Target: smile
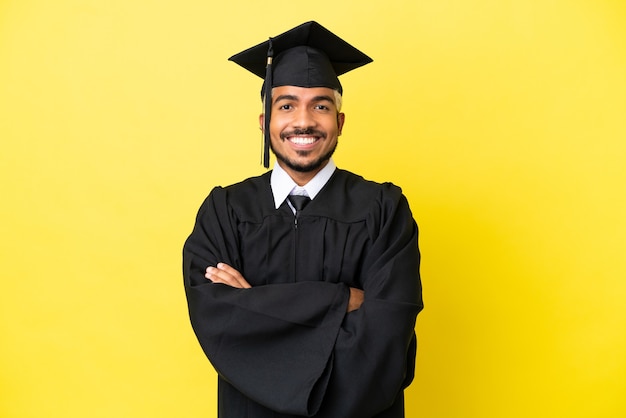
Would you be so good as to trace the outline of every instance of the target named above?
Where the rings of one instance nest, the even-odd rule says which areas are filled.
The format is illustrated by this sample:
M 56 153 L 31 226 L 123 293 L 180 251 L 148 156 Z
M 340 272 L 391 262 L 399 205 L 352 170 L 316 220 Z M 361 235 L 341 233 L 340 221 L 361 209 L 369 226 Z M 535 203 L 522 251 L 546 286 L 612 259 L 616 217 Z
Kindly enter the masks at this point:
M 317 137 L 307 136 L 290 136 L 292 137 L 287 137 L 287 140 L 292 143 L 296 145 L 308 145 L 313 143 L 317 141 L 318 139 Z

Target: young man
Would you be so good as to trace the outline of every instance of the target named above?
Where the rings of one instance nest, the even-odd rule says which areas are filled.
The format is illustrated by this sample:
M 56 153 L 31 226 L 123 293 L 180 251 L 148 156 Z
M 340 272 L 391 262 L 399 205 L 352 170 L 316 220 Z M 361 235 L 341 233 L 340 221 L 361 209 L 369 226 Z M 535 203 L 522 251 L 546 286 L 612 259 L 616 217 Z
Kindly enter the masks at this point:
M 390 183 L 377 184 L 335 166 L 332 157 L 346 117 L 340 112 L 342 88 L 337 76 L 372 60 L 315 22 L 308 22 L 230 58 L 266 80 L 262 92 L 266 109 L 260 120 L 266 143 L 264 162 L 267 168 L 270 146 L 277 160 L 272 171 L 227 187 L 215 187 L 200 208 L 195 226 L 183 249 L 184 278 L 192 326 L 205 353 L 219 374 L 218 416 L 228 418 L 294 417 L 379 418 L 404 418 L 403 391 L 413 379 L 416 344 L 414 329 L 416 316 L 422 308 L 417 228 L 402 190 Z

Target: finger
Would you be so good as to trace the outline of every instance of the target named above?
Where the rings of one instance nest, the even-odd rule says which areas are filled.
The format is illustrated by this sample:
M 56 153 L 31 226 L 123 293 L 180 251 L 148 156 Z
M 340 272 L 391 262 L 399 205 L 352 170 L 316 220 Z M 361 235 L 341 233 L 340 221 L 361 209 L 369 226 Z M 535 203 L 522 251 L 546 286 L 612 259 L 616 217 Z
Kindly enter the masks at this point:
M 241 287 L 236 279 L 231 276 L 224 273 L 213 267 L 212 267 L 207 270 L 205 277 L 213 283 L 225 284 L 232 287 L 239 288 Z
M 225 263 L 218 263 L 217 266 L 218 269 L 228 274 L 239 283 L 240 287 L 245 288 L 251 288 L 250 284 L 248 283 L 240 272 L 231 266 Z
M 250 286 L 243 278 L 240 274 L 238 278 L 237 276 L 231 274 L 227 271 L 220 269 L 211 266 L 207 268 L 206 272 L 205 277 L 210 280 L 214 283 L 219 283 L 228 285 L 232 287 L 239 288 L 249 288 Z
M 231 266 L 225 263 L 218 263 L 216 267 L 220 270 L 232 276 L 238 280 L 242 280 L 244 278 L 243 277 L 240 272 Z

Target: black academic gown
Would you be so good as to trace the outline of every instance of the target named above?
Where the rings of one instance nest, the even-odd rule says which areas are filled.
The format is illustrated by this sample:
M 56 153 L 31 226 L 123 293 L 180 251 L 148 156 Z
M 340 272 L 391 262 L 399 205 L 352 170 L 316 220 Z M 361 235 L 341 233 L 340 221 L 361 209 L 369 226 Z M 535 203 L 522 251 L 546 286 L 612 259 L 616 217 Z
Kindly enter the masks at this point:
M 201 206 L 194 229 L 183 248 L 184 280 L 192 326 L 203 349 L 219 375 L 219 416 L 226 418 L 296 417 L 311 416 L 322 418 L 398 418 L 404 416 L 403 390 L 413 379 L 416 343 L 414 329 L 416 316 L 422 308 L 417 227 L 413 219 L 406 199 L 399 188 L 389 183 L 377 184 L 339 168 L 313 201 L 301 212 L 296 226 L 294 216 L 286 202 L 275 210 L 268 173 L 225 188 L 216 187 Z M 225 262 L 241 272 L 253 288 L 238 289 L 208 281 L 204 276 L 206 267 Z M 360 309 L 346 314 L 350 286 L 364 289 L 365 300 Z

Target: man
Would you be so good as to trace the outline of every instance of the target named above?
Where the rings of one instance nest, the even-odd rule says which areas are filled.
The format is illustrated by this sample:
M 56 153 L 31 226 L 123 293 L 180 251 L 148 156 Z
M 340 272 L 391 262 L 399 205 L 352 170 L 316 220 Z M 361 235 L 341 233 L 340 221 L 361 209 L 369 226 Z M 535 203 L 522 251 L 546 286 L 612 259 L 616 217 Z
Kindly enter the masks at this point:
M 183 255 L 184 277 L 192 326 L 205 353 L 218 373 L 218 415 L 227 418 L 260 417 L 389 418 L 404 417 L 403 391 L 413 379 L 416 344 L 414 329 L 416 316 L 422 308 L 417 227 L 401 189 L 389 183 L 377 184 L 335 166 L 332 157 L 346 117 L 339 111 L 342 89 L 337 76 L 372 60 L 315 22 L 308 22 L 230 58 L 264 79 L 265 111 L 259 118 L 266 144 L 264 162 L 267 168 L 270 145 L 277 161 L 272 171 L 227 187 L 215 187 L 200 208 L 193 231 L 185 244 Z

